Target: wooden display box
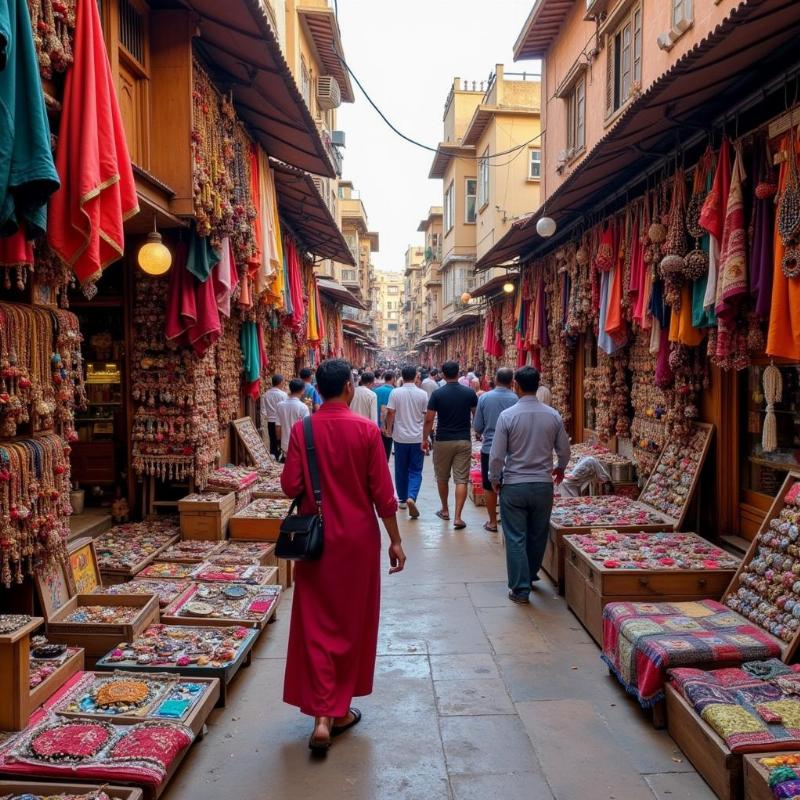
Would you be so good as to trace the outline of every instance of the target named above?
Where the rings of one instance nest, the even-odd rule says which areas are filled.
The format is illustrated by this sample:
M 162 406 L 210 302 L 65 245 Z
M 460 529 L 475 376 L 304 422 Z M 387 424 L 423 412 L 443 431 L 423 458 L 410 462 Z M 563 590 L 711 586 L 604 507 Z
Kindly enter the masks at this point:
M 109 714 L 86 712 L 73 712 L 56 709 L 58 703 L 54 704 L 53 710 L 58 716 L 67 718 L 98 719 L 115 724 L 123 725 L 140 723 L 146 721 L 177 722 L 191 729 L 196 737 L 201 735 L 208 717 L 213 709 L 218 704 L 220 693 L 220 681 L 216 678 L 192 678 L 191 682 L 202 686 L 202 693 L 193 707 L 185 718 L 178 720 L 161 717 L 139 716 L 120 714 Z M 107 672 L 94 672 L 93 674 L 105 677 Z M 159 670 L 151 670 L 152 674 Z
M 37 592 L 44 614 L 48 639 L 53 642 L 83 647 L 87 658 L 91 660 L 100 657 L 121 641 L 130 641 L 151 624 L 158 621 L 159 610 L 158 599 L 155 595 L 106 595 L 100 594 L 78 595 L 72 594 L 65 566 L 62 564 L 36 576 L 35 580 Z M 128 623 L 82 623 L 65 621 L 68 616 L 82 606 L 125 606 L 139 609 L 134 620 Z
M 68 544 L 68 557 L 70 569 L 69 575 L 72 592 L 76 594 L 90 594 L 103 584 L 92 537 L 84 537 Z
M 123 569 L 103 569 L 101 566 L 101 577 L 103 585 L 112 585 L 126 582 L 136 576 L 143 569 L 155 560 L 162 551 L 179 539 L 177 534 L 167 541 L 160 547 L 129 568 Z
M 223 552 L 226 546 L 226 541 L 221 541 L 202 555 L 204 556 L 192 555 L 188 553 L 183 553 L 171 555 L 164 551 L 159 557 L 159 561 L 165 562 L 194 564 L 201 563 L 210 557 L 218 555 Z
M 754 754 L 746 754 L 743 758 L 743 768 L 744 800 L 776 800 L 774 795 L 768 784 L 770 769 L 759 763 L 759 759 L 773 757 L 776 753 L 763 752 Z
M 101 784 L 75 783 L 46 783 L 35 781 L 22 781 L 0 780 L 0 797 L 19 794 L 23 795 L 29 794 L 35 797 L 62 794 L 73 795 L 83 795 L 99 789 Z M 144 796 L 142 789 L 134 787 L 121 786 L 110 784 L 102 784 L 102 790 L 113 800 L 143 800 Z
M 699 773 L 721 800 L 740 800 L 744 797 L 743 772 L 743 755 L 731 752 L 725 743 L 717 734 L 694 710 L 689 702 L 671 684 L 665 686 L 668 732 Z
M 177 611 L 183 603 L 183 598 L 178 599 L 164 610 L 161 619 L 162 624 L 175 625 L 208 626 L 212 627 L 231 626 L 254 628 L 262 630 L 275 618 L 282 598 L 279 594 L 268 612 L 255 619 L 224 618 L 184 616 L 178 615 Z M 275 569 L 276 578 L 278 573 L 277 567 Z
M 565 592 L 567 604 L 597 643 L 602 647 L 603 639 L 602 613 L 605 605 L 611 602 L 672 602 L 693 601 L 711 598 L 717 600 L 722 596 L 735 573 L 735 569 L 701 570 L 662 569 L 638 570 L 608 568 L 596 563 L 573 542 L 566 538 L 565 579 Z
M 278 559 L 275 555 L 276 544 L 267 544 L 262 556 L 254 558 L 253 563 L 260 566 L 277 566 Z M 217 552 L 211 560 L 211 563 L 231 563 L 225 562 L 225 558 L 227 550 L 227 542 L 221 551 Z M 262 541 L 258 543 L 264 545 Z M 246 540 L 236 540 L 239 541 L 248 541 Z
M 180 522 L 181 538 L 196 540 L 224 540 L 227 535 L 229 522 L 234 512 L 236 497 L 233 491 L 224 496 L 222 500 L 192 501 L 180 500 L 178 504 L 180 515 Z
M 237 539 L 276 542 L 279 534 L 282 518 L 266 519 L 241 516 L 237 514 L 230 519 L 229 526 L 230 539 Z M 241 513 L 247 510 L 245 507 Z

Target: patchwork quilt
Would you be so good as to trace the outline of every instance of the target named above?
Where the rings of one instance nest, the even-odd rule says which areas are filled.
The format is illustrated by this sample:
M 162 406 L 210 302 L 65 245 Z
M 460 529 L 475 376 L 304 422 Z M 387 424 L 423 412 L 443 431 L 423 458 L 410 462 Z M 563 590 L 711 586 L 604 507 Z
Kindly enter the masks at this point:
M 606 604 L 603 613 L 603 649 L 601 657 L 627 690 L 646 708 L 663 699 L 666 671 L 674 667 L 740 663 L 780 656 L 780 647 L 777 641 L 733 611 L 712 599 L 692 602 L 668 603 L 621 602 Z
M 731 751 L 739 753 L 793 749 L 800 747 L 800 665 L 794 665 L 783 674 L 767 680 L 754 677 L 743 669 L 730 668 L 707 671 L 691 668 L 670 669 L 669 676 L 673 684 L 693 707 L 696 712 L 725 742 Z

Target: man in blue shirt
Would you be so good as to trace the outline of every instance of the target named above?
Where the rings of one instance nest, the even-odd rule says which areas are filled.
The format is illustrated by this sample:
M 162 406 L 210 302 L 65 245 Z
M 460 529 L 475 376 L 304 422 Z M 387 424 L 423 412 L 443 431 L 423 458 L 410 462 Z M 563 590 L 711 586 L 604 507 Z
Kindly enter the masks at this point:
M 373 390 L 377 396 L 378 400 L 377 413 L 386 455 L 388 461 L 391 455 L 393 441 L 392 436 L 387 435 L 386 420 L 386 409 L 389 398 L 396 385 L 396 379 L 394 371 L 386 371 L 383 376 L 384 383 Z
M 322 404 L 322 399 L 312 382 L 312 369 L 305 367 L 300 370 L 299 375 L 306 385 L 304 392 L 303 397 L 311 401 L 311 411 L 316 412 Z
M 509 368 L 501 368 L 496 371 L 495 382 L 496 388 L 480 396 L 472 426 L 479 438 L 482 438 L 481 457 L 481 466 L 482 482 L 486 500 L 486 506 L 489 519 L 484 525 L 484 529 L 491 532 L 497 532 L 497 496 L 488 477 L 489 456 L 499 415 L 506 409 L 517 403 L 517 396 L 511 387 L 513 382 L 513 371 Z

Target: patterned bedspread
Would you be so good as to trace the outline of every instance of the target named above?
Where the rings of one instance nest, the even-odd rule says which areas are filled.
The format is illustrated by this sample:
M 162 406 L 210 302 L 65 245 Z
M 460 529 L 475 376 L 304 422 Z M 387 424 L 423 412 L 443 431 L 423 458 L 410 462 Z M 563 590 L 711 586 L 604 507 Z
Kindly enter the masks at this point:
M 669 676 L 676 687 L 699 715 L 725 742 L 731 751 L 737 753 L 794 749 L 800 746 L 800 664 L 787 669 L 786 673 L 767 680 L 753 677 L 743 669 L 731 668 L 708 671 L 690 668 L 670 670 Z
M 686 666 L 708 666 L 739 663 L 779 656 L 780 647 L 777 641 L 733 611 L 713 600 L 672 603 L 643 603 L 621 602 L 608 604 L 603 611 L 603 651 L 601 657 L 629 692 L 646 708 L 663 699 L 667 668 Z

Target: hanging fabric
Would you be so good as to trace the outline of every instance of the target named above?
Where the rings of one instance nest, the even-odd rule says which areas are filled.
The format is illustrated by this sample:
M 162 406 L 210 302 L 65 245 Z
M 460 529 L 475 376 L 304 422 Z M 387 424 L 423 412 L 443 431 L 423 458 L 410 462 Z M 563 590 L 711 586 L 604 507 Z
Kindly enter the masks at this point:
M 704 306 L 713 309 L 716 303 L 717 281 L 722 240 L 724 229 L 726 207 L 729 195 L 731 171 L 730 162 L 730 147 L 728 139 L 724 137 L 721 144 L 714 180 L 710 191 L 703 205 L 700 216 L 700 226 L 709 233 L 711 240 L 709 255 L 709 267 L 706 291 L 704 298 Z
M 754 313 L 759 320 L 768 320 L 772 289 L 772 235 L 774 224 L 775 195 L 778 189 L 770 161 L 770 156 L 766 140 L 759 140 L 754 148 L 753 174 L 755 183 L 752 219 L 753 234 L 750 251 L 750 293 L 754 300 Z

